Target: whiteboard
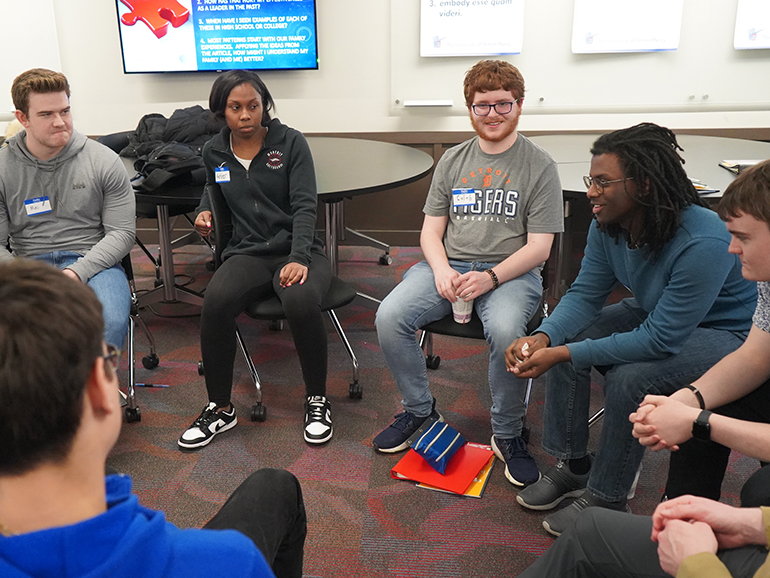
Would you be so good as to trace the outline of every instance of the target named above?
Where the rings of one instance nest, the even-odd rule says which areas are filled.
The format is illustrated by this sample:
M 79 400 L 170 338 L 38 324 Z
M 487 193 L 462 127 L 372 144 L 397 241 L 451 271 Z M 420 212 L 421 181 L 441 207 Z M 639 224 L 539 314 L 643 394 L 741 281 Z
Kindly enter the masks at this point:
M 3 24 L 2 30 L 3 38 L 3 53 L 0 59 L 0 120 L 8 120 L 8 113 L 14 110 L 10 93 L 12 83 L 16 76 L 28 69 L 39 67 L 60 71 L 61 67 L 53 4 L 53 0 L 1 0 L 0 5 L 0 20 Z
M 524 114 L 561 114 L 746 111 L 770 110 L 770 50 L 737 51 L 732 47 L 738 0 L 684 0 L 679 48 L 675 51 L 593 54 L 573 54 L 571 47 L 574 7 L 574 0 L 528 0 L 525 4 L 522 54 L 499 57 L 520 68 L 526 83 Z M 403 108 L 403 102 L 453 102 L 452 115 L 467 115 L 462 94 L 462 81 L 466 72 L 481 57 L 421 58 L 419 48 L 420 5 L 414 0 L 391 0 L 391 109 Z M 431 115 L 430 110 L 411 109 L 410 114 Z M 441 115 L 450 112 L 443 107 Z

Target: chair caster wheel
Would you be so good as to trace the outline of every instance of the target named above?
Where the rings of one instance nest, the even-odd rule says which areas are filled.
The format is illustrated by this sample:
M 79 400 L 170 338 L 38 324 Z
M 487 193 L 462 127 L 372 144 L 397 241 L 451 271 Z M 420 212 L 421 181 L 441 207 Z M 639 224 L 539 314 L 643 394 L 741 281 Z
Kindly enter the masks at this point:
M 141 420 L 141 413 L 140 408 L 131 408 L 125 407 L 124 412 L 125 418 L 127 423 L 140 422 Z
M 436 355 L 427 355 L 426 358 L 426 368 L 433 370 L 438 369 L 441 360 L 440 356 Z
M 266 421 L 266 407 L 259 403 L 252 406 L 251 413 L 251 421 L 262 422 Z
M 384 266 L 388 266 L 392 264 L 392 258 L 387 252 L 379 257 L 378 264 Z
M 204 376 L 205 374 L 205 372 L 203 362 L 202 360 L 199 360 L 197 365 L 198 375 L 200 376 Z
M 361 384 L 357 381 L 350 383 L 349 388 L 349 399 L 356 399 L 360 400 L 363 396 L 363 388 Z
M 273 320 L 269 322 L 269 330 L 272 331 L 282 331 L 283 327 L 283 321 L 281 320 Z
M 155 279 L 154 282 L 154 287 L 157 288 L 161 287 L 163 285 L 163 281 L 160 279 Z
M 145 369 L 153 369 L 159 366 L 159 358 L 154 352 L 153 354 L 147 355 L 142 358 L 142 363 Z
M 207 271 L 214 271 L 215 269 L 215 264 L 213 260 L 209 260 L 205 262 L 205 267 Z

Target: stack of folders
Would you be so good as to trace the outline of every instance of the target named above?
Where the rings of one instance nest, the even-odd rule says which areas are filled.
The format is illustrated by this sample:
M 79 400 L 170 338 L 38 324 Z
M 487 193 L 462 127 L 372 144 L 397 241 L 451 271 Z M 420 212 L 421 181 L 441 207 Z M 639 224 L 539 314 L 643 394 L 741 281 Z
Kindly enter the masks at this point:
M 490 446 L 468 442 L 453 456 L 446 469 L 444 474 L 440 474 L 422 457 L 412 449 L 391 469 L 391 474 L 394 479 L 400 479 L 418 482 L 418 487 L 473 497 L 480 498 L 485 488 L 495 461 L 495 456 Z

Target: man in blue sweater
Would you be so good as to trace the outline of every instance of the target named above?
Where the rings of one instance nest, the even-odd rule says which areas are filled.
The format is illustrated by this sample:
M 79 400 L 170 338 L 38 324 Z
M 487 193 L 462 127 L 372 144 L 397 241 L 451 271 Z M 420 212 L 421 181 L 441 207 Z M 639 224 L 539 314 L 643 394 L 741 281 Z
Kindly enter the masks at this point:
M 585 179 L 596 225 L 590 229 L 579 276 L 562 300 L 534 335 L 515 340 L 505 353 L 509 370 L 521 377 L 538 376 L 547 371 L 543 448 L 559 460 L 538 482 L 519 493 L 516 500 L 524 507 L 541 511 L 555 508 L 565 497 L 577 497 L 571 505 L 544 518 L 545 530 L 559 536 L 584 509 L 593 505 L 623 511 L 645 449 L 634 440 L 628 418 L 647 394 L 668 395 L 690 384 L 745 341 L 757 300 L 756 284 L 742 278 L 740 260 L 728 252 L 731 237 L 718 215 L 704 206 L 683 168 L 675 135 L 666 128 L 646 123 L 601 136 L 593 145 L 590 173 Z M 591 367 L 604 373 L 605 414 L 596 458 L 587 451 Z M 604 308 L 604 304 L 618 282 L 630 289 L 634 296 Z
M 181 530 L 168 523 L 162 513 L 142 507 L 131 491 L 130 477 L 119 475 L 104 476 L 106 457 L 118 438 L 122 421 L 115 366 L 120 352 L 104 343 L 101 305 L 91 289 L 57 269 L 38 261 L 17 260 L 0 265 L 0 397 L 0 508 L 0 574 L 2 578 L 108 576 L 112 578 L 171 577 L 301 577 L 306 521 L 299 482 L 283 470 L 260 470 L 248 478 L 232 495 L 206 528 L 213 530 Z

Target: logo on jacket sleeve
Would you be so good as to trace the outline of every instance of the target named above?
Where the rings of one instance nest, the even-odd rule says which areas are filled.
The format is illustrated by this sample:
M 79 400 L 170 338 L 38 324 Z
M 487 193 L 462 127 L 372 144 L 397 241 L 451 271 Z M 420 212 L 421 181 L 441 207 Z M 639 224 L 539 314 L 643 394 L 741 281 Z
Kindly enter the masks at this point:
M 272 150 L 267 153 L 267 161 L 266 166 L 271 169 L 275 170 L 279 169 L 283 167 L 282 157 L 283 153 L 279 150 Z

